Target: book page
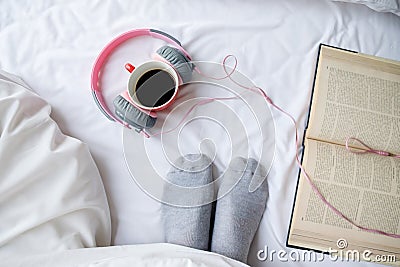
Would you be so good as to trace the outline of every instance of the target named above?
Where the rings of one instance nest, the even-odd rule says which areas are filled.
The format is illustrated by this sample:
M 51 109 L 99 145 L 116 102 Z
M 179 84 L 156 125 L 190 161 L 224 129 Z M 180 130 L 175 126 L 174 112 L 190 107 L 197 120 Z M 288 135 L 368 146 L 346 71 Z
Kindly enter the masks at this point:
M 383 150 L 400 155 L 400 62 L 391 61 L 322 46 L 318 66 L 310 115 L 309 126 L 307 132 L 307 138 L 321 140 L 344 145 L 348 137 L 355 137 L 375 149 Z
M 400 160 L 373 154 L 356 155 L 348 152 L 343 146 L 312 140 L 306 140 L 303 165 L 313 181 L 323 195 L 329 202 L 346 216 L 358 224 L 368 228 L 378 229 L 389 233 L 400 234 Z M 294 245 L 326 251 L 329 247 L 337 248 L 335 242 L 339 239 L 346 239 L 349 245 L 348 249 L 354 249 L 363 250 L 368 248 L 377 255 L 388 254 L 394 254 L 400 260 L 400 243 L 399 239 L 360 230 L 333 212 L 317 195 L 306 180 L 302 173 L 300 177 L 288 243 Z

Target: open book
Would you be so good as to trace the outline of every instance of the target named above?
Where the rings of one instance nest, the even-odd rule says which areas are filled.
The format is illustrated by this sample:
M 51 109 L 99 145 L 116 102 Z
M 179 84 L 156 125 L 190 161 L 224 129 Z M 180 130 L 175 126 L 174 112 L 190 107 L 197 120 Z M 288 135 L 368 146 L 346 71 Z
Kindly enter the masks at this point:
M 387 157 L 371 153 L 355 154 L 348 151 L 345 146 L 347 138 L 356 137 L 374 149 L 387 151 L 396 154 L 400 154 L 400 62 L 398 62 L 321 45 L 318 60 L 308 125 L 305 135 L 302 165 L 323 196 L 336 208 L 354 222 L 364 227 L 371 228 L 394 234 L 400 234 L 400 158 Z M 337 255 L 345 257 L 358 251 L 360 260 L 368 260 L 400 266 L 400 239 L 360 230 L 330 210 L 312 190 L 303 173 L 300 172 L 287 243 L 288 246 L 306 248 L 322 251 L 337 250 Z M 364 148 L 359 144 L 350 143 L 352 149 Z M 368 257 L 364 258 L 362 254 L 365 250 Z

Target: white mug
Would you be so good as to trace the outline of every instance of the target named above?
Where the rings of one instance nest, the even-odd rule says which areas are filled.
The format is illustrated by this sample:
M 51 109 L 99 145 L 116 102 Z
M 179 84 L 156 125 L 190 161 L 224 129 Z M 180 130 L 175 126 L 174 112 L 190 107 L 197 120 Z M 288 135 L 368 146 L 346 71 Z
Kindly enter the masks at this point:
M 131 74 L 129 79 L 127 92 L 133 104 L 139 108 L 144 110 L 157 111 L 164 109 L 171 105 L 175 99 L 177 95 L 179 84 L 179 79 L 177 74 L 173 67 L 166 63 L 161 61 L 152 60 L 144 63 L 135 68 L 132 64 L 127 63 L 125 67 Z

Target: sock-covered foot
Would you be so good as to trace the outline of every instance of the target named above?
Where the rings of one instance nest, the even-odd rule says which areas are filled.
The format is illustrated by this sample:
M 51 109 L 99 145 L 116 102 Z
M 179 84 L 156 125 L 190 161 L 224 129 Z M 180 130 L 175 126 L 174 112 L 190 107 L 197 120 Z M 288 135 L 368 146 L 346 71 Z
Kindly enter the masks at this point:
M 172 184 L 164 184 L 163 195 L 163 203 L 161 209 L 161 214 L 165 232 L 166 242 L 185 246 L 203 250 L 208 250 L 209 246 L 210 224 L 211 210 L 212 209 L 211 202 L 214 196 L 214 189 L 212 185 L 204 187 L 203 186 L 212 183 L 212 166 L 211 161 L 208 157 L 203 155 L 191 154 L 180 158 L 176 161 L 175 165 L 167 175 L 167 180 Z M 186 187 L 185 189 L 179 188 L 179 186 Z M 176 206 L 168 205 L 172 203 Z M 204 205 L 201 203 L 209 203 Z
M 223 179 L 218 193 L 219 197 L 233 187 L 233 189 L 224 196 L 217 200 L 215 218 L 211 244 L 211 251 L 240 261 L 246 263 L 251 243 L 257 230 L 265 209 L 268 192 L 267 182 L 265 180 L 258 189 L 253 192 L 248 191 L 253 176 L 258 176 L 258 180 L 267 174 L 261 165 L 257 168 L 258 162 L 253 159 L 235 158 L 232 162 L 222 178 Z

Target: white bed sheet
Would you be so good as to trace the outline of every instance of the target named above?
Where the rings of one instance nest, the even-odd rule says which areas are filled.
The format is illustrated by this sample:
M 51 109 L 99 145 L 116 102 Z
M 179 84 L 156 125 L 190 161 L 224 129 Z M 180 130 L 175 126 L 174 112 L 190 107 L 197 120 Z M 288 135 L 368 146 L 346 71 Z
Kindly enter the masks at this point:
M 1 0 L 0 5 L 0 68 L 19 76 L 52 106 L 52 116 L 64 133 L 80 139 L 87 143 L 99 169 L 107 192 L 112 219 L 113 233 L 113 244 L 134 244 L 164 242 L 159 213 L 160 204 L 143 192 L 133 180 L 126 165 L 123 152 L 123 129 L 117 124 L 109 122 L 100 112 L 95 105 L 90 92 L 90 76 L 92 64 L 103 46 L 118 34 L 136 28 L 156 28 L 169 33 L 179 39 L 195 60 L 219 62 L 228 54 L 234 54 L 240 63 L 238 69 L 256 84 L 266 90 L 273 101 L 294 116 L 303 130 L 306 120 L 319 42 L 369 54 L 400 60 L 400 18 L 394 14 L 377 12 L 362 5 L 334 2 L 326 0 L 234 1 L 173 1 L 160 0 L 152 1 L 113 0 L 63 1 L 51 0 L 26 1 L 11 1 Z M 285 247 L 298 171 L 294 158 L 294 134 L 292 124 L 281 114 L 273 110 L 276 143 L 275 158 L 268 177 L 270 195 L 265 213 L 250 252 L 250 265 L 259 266 L 288 264 L 277 260 L 261 262 L 256 257 L 257 251 L 267 246 L 269 250 L 292 250 Z M 124 90 L 128 75 L 123 69 L 123 64 L 130 60 L 137 64 L 147 59 L 163 43 L 149 38 L 142 38 L 129 42 L 109 60 L 103 85 L 109 104 L 116 92 Z M 338 265 L 327 258 L 322 264 L 329 266 Z M 229 159 L 221 159 L 218 166 L 220 171 Z M 291 263 L 299 265 L 314 265 L 307 262 Z M 221 143 L 216 134 L 215 144 Z M 366 262 L 352 265 L 367 266 Z

